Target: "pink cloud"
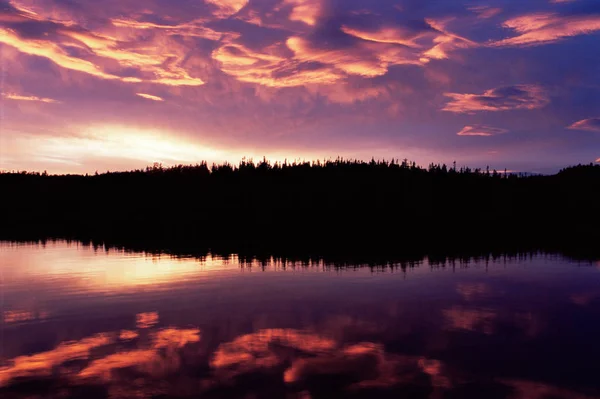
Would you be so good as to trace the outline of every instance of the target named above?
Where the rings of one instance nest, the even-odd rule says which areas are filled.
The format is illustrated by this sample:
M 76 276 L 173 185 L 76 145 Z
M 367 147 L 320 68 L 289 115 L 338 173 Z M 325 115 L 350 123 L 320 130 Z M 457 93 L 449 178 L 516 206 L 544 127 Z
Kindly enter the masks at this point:
M 536 85 L 516 85 L 497 88 L 488 90 L 481 94 L 444 93 L 451 99 L 443 109 L 445 111 L 457 113 L 471 113 L 483 111 L 499 111 L 542 108 L 549 103 L 549 99 L 544 89 Z
M 160 102 L 164 101 L 164 99 L 158 96 L 148 94 L 144 93 L 136 93 L 136 95 L 141 97 L 147 99 Z
M 204 0 L 209 4 L 215 7 L 214 16 L 221 18 L 227 18 L 238 13 L 238 12 L 248 4 L 249 0 Z
M 503 26 L 514 31 L 519 35 L 491 43 L 492 46 L 531 46 L 552 43 L 564 38 L 587 34 L 600 30 L 600 16 L 596 15 L 586 15 L 564 16 L 553 13 L 534 13 L 513 18 L 506 21 Z
M 578 130 L 594 132 L 600 132 L 600 118 L 591 118 L 578 121 L 569 126 L 568 129 L 574 130 Z
M 478 6 L 474 6 L 469 8 L 469 9 L 478 15 L 476 16 L 480 19 L 488 19 L 493 17 L 497 15 L 502 12 L 501 8 L 492 7 L 484 5 L 480 5 Z
M 417 48 L 421 46 L 415 41 L 427 34 L 424 32 L 416 32 L 400 27 L 384 27 L 377 29 L 379 30 L 372 31 L 346 26 L 342 26 L 341 30 L 347 34 L 364 40 L 382 43 L 398 44 L 410 47 Z
M 293 87 L 308 84 L 331 84 L 341 79 L 342 75 L 328 66 L 310 69 L 299 69 L 298 61 L 287 57 L 283 54 L 285 48 L 277 46 L 265 49 L 261 52 L 252 50 L 240 44 L 226 44 L 212 52 L 213 59 L 217 61 L 222 71 L 234 77 L 243 82 L 254 83 L 271 87 Z
M 80 72 L 102 79 L 128 83 L 151 83 L 172 86 L 198 86 L 204 84 L 203 80 L 191 74 L 186 66 L 188 49 L 173 36 L 200 37 L 211 40 L 218 40 L 225 35 L 201 26 L 199 21 L 171 25 L 143 22 L 127 19 L 106 20 L 107 25 L 91 31 L 62 11 L 59 19 L 52 13 L 39 13 L 20 6 L 10 14 L 12 20 L 25 23 L 0 28 L 0 42 L 17 50 L 21 53 L 46 58 L 63 69 Z M 35 35 L 29 34 L 28 30 L 36 31 Z M 120 76 L 124 70 L 129 76 Z
M 482 125 L 466 125 L 462 130 L 457 133 L 457 135 L 462 136 L 492 136 L 505 133 L 508 131 L 506 129 L 498 128 Z
M 55 100 L 55 99 L 42 97 L 13 94 L 7 94 L 6 93 L 5 98 L 12 100 L 21 101 L 30 101 L 46 103 L 59 103 L 59 101 Z
M 445 59 L 449 58 L 449 53 L 460 48 L 478 47 L 477 43 L 453 33 L 446 27 L 453 19 L 438 20 L 434 19 L 426 19 L 425 21 L 430 29 L 416 30 L 401 26 L 384 26 L 374 30 L 370 30 L 344 25 L 341 29 L 344 33 L 366 41 L 394 45 L 400 45 L 407 48 L 402 55 L 405 61 L 410 60 L 415 63 L 424 64 L 428 63 L 432 59 Z
M 478 47 L 479 44 L 449 31 L 448 26 L 454 19 L 450 18 L 439 20 L 427 18 L 426 23 L 437 32 L 433 39 L 433 46 L 421 55 L 427 59 L 445 59 L 449 58 L 449 53 L 457 49 Z
M 284 4 L 292 5 L 292 9 L 289 18 L 292 21 L 297 21 L 302 22 L 308 25 L 312 26 L 316 25 L 318 19 L 321 13 L 321 4 L 320 0 L 284 0 Z

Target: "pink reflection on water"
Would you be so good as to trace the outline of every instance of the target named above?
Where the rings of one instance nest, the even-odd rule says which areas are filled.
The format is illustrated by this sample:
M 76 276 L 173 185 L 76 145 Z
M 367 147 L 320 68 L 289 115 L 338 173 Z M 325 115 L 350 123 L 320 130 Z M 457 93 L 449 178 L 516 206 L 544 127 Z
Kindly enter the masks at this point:
M 328 376 L 343 375 L 353 381 L 345 388 L 351 390 L 370 388 L 385 388 L 400 384 L 414 381 L 420 375 L 426 374 L 430 377 L 433 387 L 446 389 L 450 387 L 450 380 L 444 376 L 444 366 L 440 361 L 419 356 L 407 356 L 387 353 L 382 344 L 371 342 L 361 342 L 353 344 L 345 344 L 313 332 L 289 329 L 268 329 L 241 336 L 228 343 L 221 344 L 214 354 L 211 363 L 218 380 L 230 380 L 240 375 L 261 370 L 286 367 L 283 373 L 283 381 L 287 384 L 296 385 L 318 376 Z
M 489 335 L 494 332 L 493 321 L 497 318 L 497 314 L 494 310 L 488 309 L 467 308 L 458 306 L 455 306 L 448 309 L 444 309 L 442 313 L 446 321 L 446 329 L 451 330 L 479 331 Z
M 20 356 L 13 359 L 9 360 L 8 365 L 0 368 L 0 386 L 4 386 L 14 379 L 21 377 L 39 377 L 51 375 L 53 368 L 62 364 L 68 361 L 77 360 L 85 360 L 90 358 L 91 349 L 111 344 L 114 340 L 114 334 L 107 333 L 99 334 L 76 341 L 69 341 L 61 343 L 55 348 L 49 351 L 43 352 L 28 356 Z
M 192 343 L 198 343 L 201 337 L 199 328 L 182 329 L 173 327 L 149 332 L 147 341 L 140 340 L 140 331 L 122 330 L 118 332 L 107 332 L 98 334 L 78 340 L 61 342 L 54 349 L 26 356 L 19 356 L 8 360 L 4 366 L 0 368 L 0 386 L 8 385 L 17 378 L 39 378 L 52 376 L 65 378 L 74 381 L 90 379 L 99 379 L 105 381 L 110 381 L 115 371 L 120 369 L 134 367 L 140 372 L 152 375 L 161 375 L 167 372 L 176 371 L 180 365 L 178 350 Z M 134 341 L 138 348 L 131 350 L 119 350 L 124 343 Z M 68 362 L 76 361 L 82 361 L 83 366 L 63 366 Z
M 148 312 L 144 313 L 140 313 L 136 315 L 136 324 L 137 328 L 142 329 L 150 328 L 151 327 L 157 324 L 159 320 L 159 317 L 158 312 Z

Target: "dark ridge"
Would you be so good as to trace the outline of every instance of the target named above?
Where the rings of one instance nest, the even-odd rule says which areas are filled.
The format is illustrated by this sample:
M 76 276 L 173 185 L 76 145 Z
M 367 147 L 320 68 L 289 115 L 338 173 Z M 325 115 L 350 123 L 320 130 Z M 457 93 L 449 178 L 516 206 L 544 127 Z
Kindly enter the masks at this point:
M 600 249 L 597 243 L 600 214 L 597 197 L 600 192 L 600 165 L 573 166 L 551 176 L 508 175 L 494 171 L 433 165 L 426 169 L 405 161 L 338 161 L 288 164 L 244 161 L 235 167 L 229 164 L 164 167 L 159 165 L 143 170 L 92 175 L 52 175 L 25 172 L 0 174 L 0 204 L 3 210 L 0 238 L 6 240 L 39 239 L 57 237 L 91 241 L 124 247 L 183 253 L 190 250 L 264 258 L 269 257 L 317 259 L 334 258 L 340 254 L 349 259 L 369 259 L 418 258 L 424 255 L 437 256 L 538 251 L 562 253 L 575 258 L 597 259 Z

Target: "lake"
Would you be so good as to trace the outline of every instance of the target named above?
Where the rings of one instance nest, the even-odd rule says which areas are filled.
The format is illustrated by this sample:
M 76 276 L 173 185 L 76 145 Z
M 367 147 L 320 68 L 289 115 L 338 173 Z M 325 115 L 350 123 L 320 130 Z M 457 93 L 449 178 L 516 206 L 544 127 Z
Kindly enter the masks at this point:
M 130 252 L 61 241 L 42 244 L 0 242 L 0 309 L 2 320 L 0 335 L 0 398 L 330 398 L 339 397 L 362 398 L 600 398 L 600 263 L 572 261 L 561 256 L 539 254 L 432 262 L 426 258 L 417 263 L 397 265 L 335 267 L 319 261 L 297 264 L 273 259 L 267 262 L 243 262 L 235 256 L 195 258 Z

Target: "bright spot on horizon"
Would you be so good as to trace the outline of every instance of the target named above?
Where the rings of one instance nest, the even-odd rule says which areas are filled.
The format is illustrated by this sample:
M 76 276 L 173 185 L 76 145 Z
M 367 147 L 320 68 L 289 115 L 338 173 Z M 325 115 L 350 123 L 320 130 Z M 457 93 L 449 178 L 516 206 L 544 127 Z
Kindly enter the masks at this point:
M 179 132 L 114 125 L 105 125 L 79 129 L 75 127 L 69 130 L 82 133 L 48 136 L 41 136 L 24 133 L 6 138 L 0 136 L 3 140 L 0 144 L 0 170 L 24 170 L 20 164 L 43 165 L 43 168 L 28 167 L 29 170 L 46 170 L 50 173 L 90 173 L 96 170 L 128 170 L 142 168 L 157 163 L 169 166 L 180 164 L 195 164 L 203 161 L 212 162 L 221 162 L 232 156 L 229 152 L 199 143 L 199 139 L 194 140 L 180 136 Z M 16 160 L 10 157 L 11 151 L 18 151 L 25 155 L 19 161 L 16 168 L 10 164 Z
M 223 155 L 223 151 L 218 150 L 177 137 L 172 134 L 156 130 L 143 129 L 121 126 L 97 126 L 85 130 L 83 137 L 73 138 L 65 138 L 54 141 L 52 149 L 61 154 L 70 154 L 74 157 L 98 156 L 136 160 L 152 163 L 157 162 L 162 162 L 166 164 L 198 162 L 207 159 L 215 159 Z

